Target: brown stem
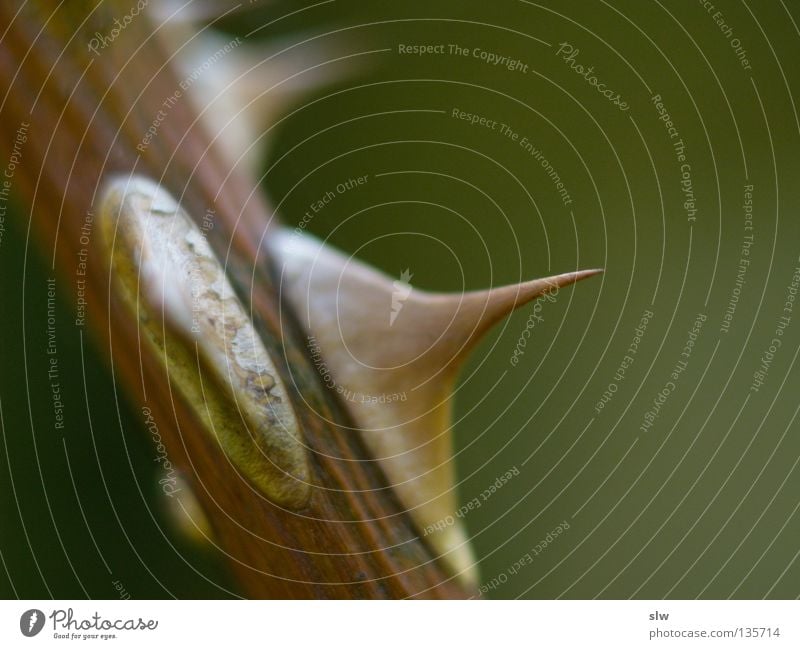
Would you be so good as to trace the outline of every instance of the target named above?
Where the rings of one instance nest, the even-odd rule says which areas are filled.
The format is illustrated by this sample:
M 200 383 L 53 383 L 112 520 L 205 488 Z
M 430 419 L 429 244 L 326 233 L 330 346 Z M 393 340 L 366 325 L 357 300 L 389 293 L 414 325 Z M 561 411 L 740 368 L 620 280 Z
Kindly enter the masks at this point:
M 0 154 L 8 160 L 18 127 L 30 124 L 21 162 L 14 173 L 12 194 L 31 221 L 38 246 L 48 259 L 53 253 L 62 293 L 74 301 L 74 275 L 78 251 L 88 247 L 87 322 L 125 387 L 130 401 L 150 407 L 173 459 L 189 476 L 241 585 L 248 596 L 298 598 L 464 597 L 466 593 L 443 569 L 399 505 L 376 463 L 371 462 L 360 438 L 346 428 L 350 423 L 344 410 L 314 372 L 298 334 L 281 334 L 278 318 L 278 299 L 265 256 L 257 246 L 271 212 L 258 191 L 250 198 L 252 183 L 243 173 L 229 170 L 184 93 L 167 111 L 150 142 L 137 148 L 165 102 L 181 86 L 144 15 L 136 16 L 107 47 L 94 54 L 87 46 L 96 31 L 106 35 L 133 4 L 87 3 L 70 0 L 54 11 L 55 3 L 28 0 L 18 15 L 10 2 L 0 3 L 0 31 L 9 27 L 0 45 L 0 87 L 7 92 L 0 110 L 3 133 Z M 308 445 L 314 494 L 306 511 L 283 511 L 245 484 L 222 455 L 217 444 L 204 433 L 189 408 L 175 396 L 173 408 L 167 376 L 155 358 L 138 358 L 137 328 L 109 289 L 109 276 L 95 240 L 83 246 L 80 232 L 104 177 L 133 171 L 147 175 L 167 186 L 196 220 L 212 208 L 217 216 L 208 240 L 221 258 L 228 257 L 230 276 L 245 304 L 252 307 L 255 324 L 289 388 Z

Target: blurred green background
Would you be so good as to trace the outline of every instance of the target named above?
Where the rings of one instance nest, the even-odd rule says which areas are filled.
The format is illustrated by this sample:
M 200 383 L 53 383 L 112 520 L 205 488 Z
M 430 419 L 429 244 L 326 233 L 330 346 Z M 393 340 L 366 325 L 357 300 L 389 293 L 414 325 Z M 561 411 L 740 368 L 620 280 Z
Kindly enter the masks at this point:
M 279 38 L 306 40 L 281 56 L 314 58 L 321 44 L 339 56 L 356 54 L 352 73 L 288 109 L 272 133 L 261 179 L 285 223 L 295 227 L 314 200 L 348 179 L 368 174 L 368 183 L 338 195 L 308 222 L 308 230 L 395 276 L 409 267 L 414 287 L 452 291 L 499 285 L 579 268 L 604 267 L 607 272 L 545 302 L 518 366 L 509 362 L 533 307 L 506 319 L 478 349 L 464 372 L 457 396 L 456 439 L 461 501 L 468 503 L 514 466 L 520 473 L 464 518 L 475 547 L 487 596 L 541 598 L 796 598 L 800 593 L 798 370 L 794 367 L 800 342 L 800 311 L 783 310 L 800 253 L 797 101 L 800 9 L 795 4 L 703 2 L 336 2 L 298 10 L 296 3 L 276 2 L 218 25 L 255 45 Z M 217 557 L 180 539 L 160 512 L 152 447 L 141 419 L 115 390 L 106 366 L 71 323 L 71 306 L 62 296 L 56 318 L 64 324 L 58 343 L 69 429 L 53 434 L 46 371 L 46 262 L 28 245 L 24 214 L 7 224 L 1 250 L 3 315 L 1 392 L 3 421 L 0 470 L 0 596 L 116 597 L 115 578 L 135 597 L 225 597 L 236 593 Z M 750 389 L 783 315 L 789 317 L 762 386 Z M 585 78 L 593 76 L 620 95 L 629 108 L 621 111 Z M 444 54 L 401 54 L 399 45 L 444 45 Z M 651 427 L 641 427 L 658 394 L 673 383 Z M 652 99 L 659 94 L 679 136 L 671 137 Z M 491 129 L 453 116 L 454 108 L 498 123 Z M 480 51 L 521 62 L 514 70 L 482 60 Z M 682 354 L 699 313 L 706 319 L 688 356 Z M 652 313 L 635 354 L 629 352 L 644 312 Z M 752 185 L 752 230 L 743 209 L 746 185 Z M 526 137 L 552 167 L 551 173 L 521 144 Z M 746 271 L 740 274 L 743 241 L 752 234 Z M 722 320 L 734 294 L 739 297 L 727 331 Z M 572 202 L 565 205 L 551 175 L 557 173 Z M 82 375 L 91 399 L 91 429 L 86 414 Z M 690 181 L 695 205 L 687 207 L 683 181 Z M 684 143 L 686 160 L 679 162 L 674 143 Z M 675 381 L 669 376 L 681 360 L 687 364 Z M 602 409 L 597 404 L 608 389 L 615 391 Z

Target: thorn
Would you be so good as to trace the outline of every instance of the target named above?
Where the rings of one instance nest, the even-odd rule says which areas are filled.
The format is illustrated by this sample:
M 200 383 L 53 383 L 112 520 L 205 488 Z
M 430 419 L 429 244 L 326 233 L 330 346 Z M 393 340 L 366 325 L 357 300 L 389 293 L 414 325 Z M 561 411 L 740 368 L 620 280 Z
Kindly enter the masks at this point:
M 276 228 L 266 240 L 272 259 L 280 273 L 280 290 L 295 312 L 329 372 L 325 382 L 341 395 L 374 458 L 380 463 L 390 483 L 426 540 L 469 586 L 478 582 L 477 569 L 464 527 L 455 515 L 457 507 L 451 437 L 451 399 L 459 365 L 483 333 L 514 309 L 542 295 L 601 272 L 597 270 L 577 271 L 507 286 L 461 294 L 428 293 L 387 276 L 308 235 Z M 403 277 L 411 278 L 411 269 L 404 270 Z
M 166 21 L 158 32 L 160 39 L 169 52 L 180 75 L 192 81 L 186 93 L 195 104 L 199 114 L 231 165 L 240 165 L 251 174 L 256 174 L 262 157 L 272 138 L 263 134 L 295 105 L 307 100 L 315 93 L 340 81 L 359 69 L 360 64 L 350 59 L 340 61 L 342 47 L 312 40 L 310 34 L 295 33 L 289 38 L 247 42 L 240 38 L 225 38 L 210 30 L 198 31 L 191 15 L 185 19 Z M 198 75 L 198 70 L 205 70 L 213 59 L 213 69 Z
M 492 327 L 515 310 L 547 294 L 556 292 L 566 286 L 601 273 L 600 268 L 570 272 L 509 285 L 459 294 L 429 294 L 425 296 L 419 296 L 421 308 L 430 312 L 428 323 L 434 319 L 433 313 L 437 314 L 440 327 L 448 329 L 447 335 L 442 334 L 439 343 L 440 357 L 443 362 L 454 355 L 460 360 L 464 359 L 468 353 Z

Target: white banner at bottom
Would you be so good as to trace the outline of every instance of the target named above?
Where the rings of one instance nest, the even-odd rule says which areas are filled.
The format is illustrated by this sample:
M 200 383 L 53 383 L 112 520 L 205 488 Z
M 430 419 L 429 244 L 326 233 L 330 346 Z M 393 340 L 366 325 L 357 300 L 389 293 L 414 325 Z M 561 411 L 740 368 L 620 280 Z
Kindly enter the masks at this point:
M 151 649 L 161 647 L 203 646 L 241 647 L 258 645 L 268 647 L 335 647 L 382 649 L 441 646 L 458 648 L 520 646 L 533 648 L 558 645 L 598 647 L 800 647 L 800 636 L 797 631 L 800 605 L 797 601 L 481 601 L 454 602 L 232 601 L 4 601 L 0 602 L 0 647 L 131 647 Z

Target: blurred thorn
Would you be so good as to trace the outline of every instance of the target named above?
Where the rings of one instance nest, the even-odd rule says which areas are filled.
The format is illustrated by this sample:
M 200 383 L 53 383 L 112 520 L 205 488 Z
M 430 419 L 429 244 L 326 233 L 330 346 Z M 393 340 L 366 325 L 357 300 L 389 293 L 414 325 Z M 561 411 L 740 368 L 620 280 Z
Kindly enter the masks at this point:
M 285 229 L 277 230 L 266 241 L 280 277 L 280 289 L 309 335 L 309 347 L 315 364 L 330 372 L 324 382 L 341 395 L 374 458 L 379 461 L 391 485 L 425 537 L 458 576 L 470 586 L 478 582 L 477 569 L 464 526 L 456 515 L 457 504 L 452 456 L 452 398 L 459 368 L 471 349 L 489 328 L 520 306 L 577 281 L 599 274 L 600 270 L 575 271 L 513 285 L 459 294 L 429 293 L 407 284 L 414 274 L 406 268 L 400 282 L 312 237 Z

